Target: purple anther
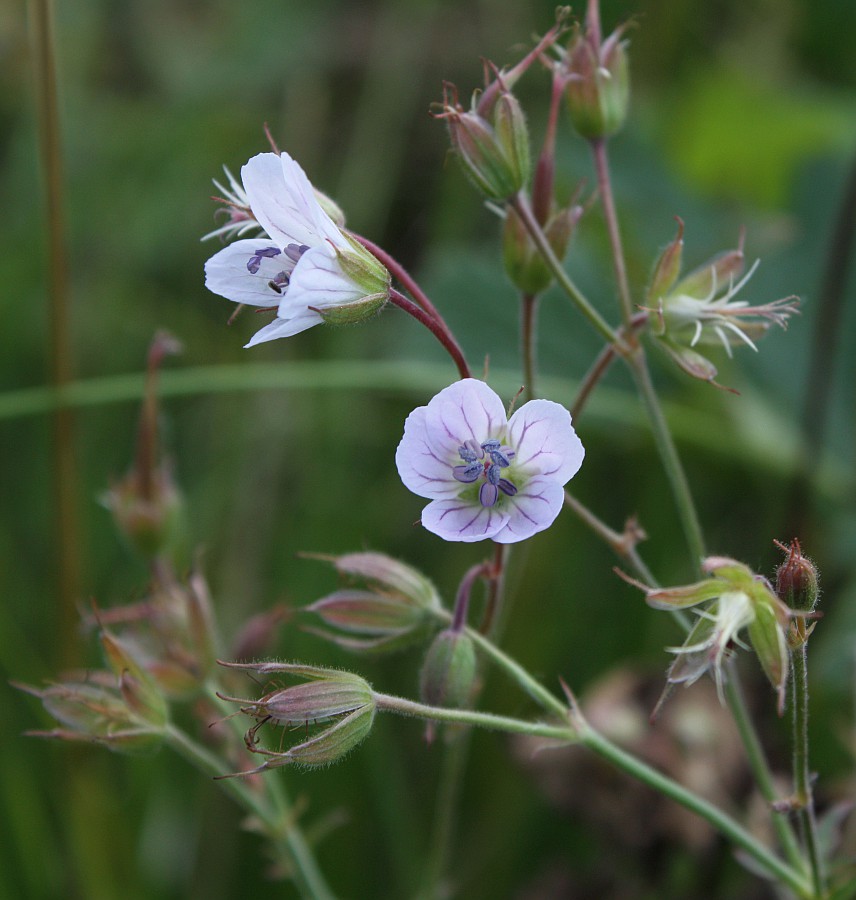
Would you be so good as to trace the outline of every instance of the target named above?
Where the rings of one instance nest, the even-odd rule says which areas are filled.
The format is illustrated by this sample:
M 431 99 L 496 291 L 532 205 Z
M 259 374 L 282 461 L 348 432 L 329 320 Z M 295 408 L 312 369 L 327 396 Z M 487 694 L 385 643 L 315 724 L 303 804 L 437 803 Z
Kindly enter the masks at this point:
M 495 449 L 491 449 L 488 451 L 491 459 L 494 464 L 503 468 L 510 466 L 510 458 L 514 456 L 513 450 L 509 452 L 507 448 L 499 447 Z
M 498 485 L 500 478 L 500 467 L 495 464 L 490 464 L 486 470 L 486 476 L 489 483 L 493 485 Z
M 482 465 L 477 462 L 473 462 L 467 465 L 461 465 L 453 467 L 453 477 L 458 481 L 464 483 L 471 483 L 477 480 L 482 470 Z
M 289 243 L 283 252 L 290 260 L 296 264 L 304 253 L 310 248 L 306 245 L 299 245 L 295 243 Z
M 509 496 L 514 496 L 518 490 L 514 484 L 505 478 L 501 478 L 498 483 L 498 488 L 504 493 Z
M 282 294 L 288 285 L 290 280 L 289 275 L 284 271 L 280 271 L 273 279 L 268 282 L 269 287 L 277 293 Z
M 257 274 L 260 267 L 262 258 L 273 258 L 280 255 L 281 251 L 277 247 L 273 246 L 259 249 L 250 258 L 247 263 L 247 269 L 252 274 Z
M 497 486 L 489 482 L 485 482 L 481 487 L 479 493 L 479 501 L 483 507 L 493 507 L 497 502 L 499 491 Z

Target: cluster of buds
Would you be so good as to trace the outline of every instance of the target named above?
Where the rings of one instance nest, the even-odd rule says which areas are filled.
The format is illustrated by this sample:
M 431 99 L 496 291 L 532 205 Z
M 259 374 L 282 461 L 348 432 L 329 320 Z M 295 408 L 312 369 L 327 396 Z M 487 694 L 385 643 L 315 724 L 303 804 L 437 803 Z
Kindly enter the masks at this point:
M 295 676 L 306 680 L 294 685 L 273 690 L 255 701 L 219 695 L 223 700 L 240 704 L 240 712 L 256 720 L 244 736 L 247 750 L 267 757 L 260 766 L 234 775 L 248 775 L 291 764 L 309 767 L 325 766 L 337 761 L 357 746 L 370 733 L 377 704 L 371 686 L 358 675 L 332 669 L 276 662 L 248 663 L 221 663 L 221 665 L 263 676 Z M 259 731 L 267 722 L 274 726 L 298 726 L 306 729 L 306 739 L 286 750 L 272 750 L 259 745 Z
M 653 332 L 678 365 L 692 376 L 715 384 L 717 370 L 713 363 L 695 349 L 700 346 L 721 345 L 730 357 L 734 345 L 744 344 L 757 351 L 755 343 L 774 324 L 786 329 L 789 317 L 797 313 L 798 299 L 792 296 L 758 306 L 751 306 L 745 301 L 734 299 L 755 272 L 758 261 L 744 274 L 744 256 L 741 238 L 736 249 L 721 253 L 680 279 L 683 243 L 683 223 L 679 220 L 677 236 L 662 252 L 655 265 L 651 281 L 646 294 L 647 309 L 653 316 Z
M 670 610 L 694 609 L 699 618 L 681 647 L 667 648 L 677 656 L 668 671 L 666 695 L 673 684 L 693 684 L 706 672 L 712 672 L 721 699 L 725 675 L 722 664 L 735 647 L 753 650 L 778 697 L 778 707 L 780 714 L 784 707 L 784 695 L 789 663 L 787 631 L 792 612 L 777 596 L 767 579 L 755 574 L 745 565 L 731 558 L 715 556 L 704 559 L 701 567 L 709 577 L 697 583 L 663 589 L 651 589 L 636 582 L 632 582 L 645 591 L 647 603 L 655 609 Z M 748 632 L 748 646 L 738 635 L 744 628 Z
M 416 569 L 381 553 L 363 552 L 331 557 L 315 557 L 329 561 L 341 575 L 361 586 L 350 586 L 336 591 L 316 601 L 305 610 L 319 615 L 325 624 L 334 628 L 335 632 L 324 630 L 318 633 L 348 650 L 380 652 L 399 649 L 420 640 L 432 627 L 441 606 L 441 600 L 433 584 Z
M 17 686 L 40 699 L 50 715 L 63 727 L 32 733 L 38 736 L 103 744 L 115 750 L 138 750 L 161 740 L 169 718 L 169 702 L 197 697 L 215 665 L 216 657 L 213 615 L 205 581 L 199 573 L 193 573 L 186 584 L 180 584 L 164 571 L 149 597 L 138 603 L 97 612 L 91 620 L 99 629 L 99 638 L 108 668 L 72 674 L 43 688 L 21 685 Z

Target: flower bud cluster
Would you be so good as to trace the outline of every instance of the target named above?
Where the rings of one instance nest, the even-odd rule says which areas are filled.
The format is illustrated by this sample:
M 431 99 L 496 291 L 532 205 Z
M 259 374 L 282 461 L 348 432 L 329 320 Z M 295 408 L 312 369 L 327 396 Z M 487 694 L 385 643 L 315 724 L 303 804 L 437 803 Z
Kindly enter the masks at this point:
M 350 650 L 380 652 L 400 649 L 421 639 L 430 629 L 441 606 L 441 600 L 433 584 L 417 570 L 384 554 L 364 552 L 328 558 L 338 572 L 359 586 L 342 588 L 316 601 L 305 610 L 319 615 L 323 622 L 336 630 L 319 632 L 330 640 Z

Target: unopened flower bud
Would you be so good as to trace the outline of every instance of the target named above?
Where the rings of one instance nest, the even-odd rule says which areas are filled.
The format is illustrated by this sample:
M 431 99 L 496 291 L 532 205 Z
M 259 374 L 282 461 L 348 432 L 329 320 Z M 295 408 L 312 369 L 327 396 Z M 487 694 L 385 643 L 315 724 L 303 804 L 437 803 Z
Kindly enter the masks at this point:
M 338 761 L 360 743 L 371 731 L 376 705 L 374 694 L 369 684 L 359 676 L 337 670 L 291 664 L 269 662 L 252 664 L 222 663 L 228 667 L 250 671 L 263 675 L 283 674 L 306 678 L 306 682 L 271 692 L 255 701 L 229 697 L 222 698 L 242 704 L 241 712 L 258 720 L 248 731 L 244 740 L 248 749 L 267 757 L 266 761 L 251 772 L 256 772 L 293 763 L 309 767 L 323 766 Z M 286 750 L 271 750 L 258 746 L 258 730 L 267 722 L 276 725 L 287 725 L 320 726 L 319 730 L 306 740 Z
M 421 638 L 434 620 L 434 614 L 442 604 L 432 583 L 412 567 L 379 553 L 355 553 L 329 558 L 338 571 L 366 583 L 366 588 L 348 588 L 337 591 L 320 599 L 308 607 L 306 611 L 318 614 L 326 624 L 344 633 L 321 632 L 324 636 L 347 649 L 378 652 L 399 649 Z
M 527 131 L 524 116 L 516 99 L 508 92 L 501 93 L 491 111 L 492 121 L 488 121 L 477 110 L 475 101 L 470 111 L 465 111 L 458 102 L 455 86 L 447 85 L 442 109 L 437 118 L 446 118 L 452 144 L 465 172 L 477 188 L 490 199 L 504 201 L 515 195 L 525 185 L 530 173 L 530 160 Z
M 577 29 L 566 52 L 567 87 L 566 96 L 570 116 L 577 131 L 586 139 L 597 140 L 609 137 L 620 129 L 626 117 L 629 99 L 629 76 L 626 43 L 622 39 L 623 27 L 617 30 L 601 44 L 599 35 L 588 25 L 585 30 Z
M 777 546 L 787 553 L 787 559 L 777 568 L 775 578 L 776 592 L 780 600 L 791 609 L 806 612 L 813 612 L 819 599 L 819 581 L 818 572 L 813 562 L 802 554 L 799 541 L 794 539 L 788 547 L 777 542 Z
M 420 675 L 420 694 L 423 701 L 434 706 L 463 707 L 468 705 L 476 677 L 476 655 L 473 641 L 464 631 L 448 629 L 438 634 L 428 650 Z

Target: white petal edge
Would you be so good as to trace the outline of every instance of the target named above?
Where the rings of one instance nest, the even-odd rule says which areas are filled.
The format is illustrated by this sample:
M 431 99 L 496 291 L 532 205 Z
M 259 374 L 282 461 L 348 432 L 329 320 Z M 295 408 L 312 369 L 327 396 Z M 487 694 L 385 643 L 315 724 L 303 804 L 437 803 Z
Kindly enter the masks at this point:
M 433 444 L 441 457 L 458 460 L 458 447 L 469 439 L 480 445 L 490 438 L 499 438 L 504 435 L 506 424 L 505 408 L 499 396 L 486 384 L 480 380 L 469 378 L 454 383 L 441 391 L 427 405 L 426 423 Z
M 293 314 L 299 310 L 310 307 L 327 308 L 354 302 L 364 297 L 366 293 L 343 273 L 330 245 L 326 243 L 303 253 L 292 273 L 288 289 L 282 300 L 280 307 L 280 315 Z
M 321 317 L 312 310 L 289 319 L 279 317 L 255 333 L 249 342 L 244 347 L 249 348 L 265 342 L 294 335 L 322 322 Z
M 399 475 L 405 487 L 419 496 L 431 499 L 441 499 L 457 497 L 463 486 L 455 480 L 452 474 L 452 466 L 458 464 L 459 460 L 454 456 L 451 461 L 438 453 L 434 444 L 429 438 L 429 434 L 426 424 L 426 407 L 419 407 L 410 413 L 405 422 L 404 433 L 396 451 L 395 461 Z
M 493 540 L 499 543 L 514 543 L 525 539 L 549 527 L 561 511 L 564 500 L 564 490 L 561 484 L 554 480 L 539 477 L 531 479 L 513 498 L 505 498 L 505 508 L 509 514 L 505 526 L 493 536 Z
M 527 402 L 511 416 L 508 428 L 508 444 L 514 447 L 516 454 L 514 464 L 523 470 L 547 477 L 563 485 L 574 476 L 581 466 L 585 453 L 582 443 L 572 426 L 570 413 L 561 405 L 552 401 L 540 399 Z
M 508 514 L 494 507 L 483 507 L 477 503 L 468 502 L 455 498 L 432 501 L 426 506 L 421 517 L 422 524 L 426 529 L 448 541 L 472 542 L 493 538 L 504 526 L 508 519 Z

